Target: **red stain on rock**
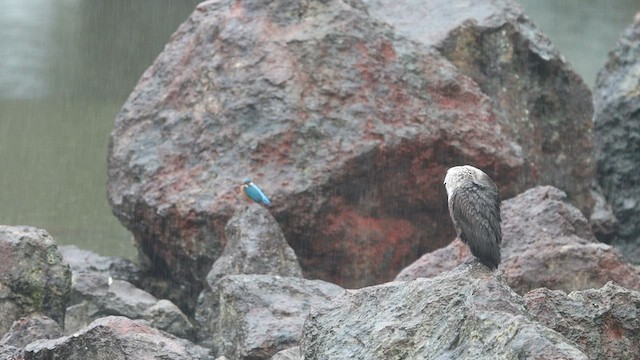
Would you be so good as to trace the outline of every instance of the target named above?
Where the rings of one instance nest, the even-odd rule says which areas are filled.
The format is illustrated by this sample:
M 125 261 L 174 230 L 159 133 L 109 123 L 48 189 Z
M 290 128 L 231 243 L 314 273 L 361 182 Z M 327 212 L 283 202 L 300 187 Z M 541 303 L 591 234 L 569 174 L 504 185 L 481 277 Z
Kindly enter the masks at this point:
M 441 247 L 453 238 L 442 180 L 447 167 L 468 163 L 485 169 L 498 183 L 503 195 L 512 195 L 532 184 L 523 164 L 530 154 L 515 147 L 519 141 L 495 114 L 491 100 L 471 78 L 463 74 L 434 48 L 407 38 L 356 7 L 334 1 L 306 3 L 277 0 L 264 7 L 248 2 L 205 2 L 177 32 L 134 91 L 117 120 L 111 139 L 109 159 L 109 196 L 114 212 L 133 234 L 158 273 L 163 273 L 188 298 L 186 308 L 192 307 L 208 269 L 224 247 L 223 225 L 241 205 L 236 191 L 243 177 L 252 177 L 274 201 L 271 209 L 308 276 L 332 280 L 344 286 L 363 286 L 390 279 L 400 268 L 425 252 Z

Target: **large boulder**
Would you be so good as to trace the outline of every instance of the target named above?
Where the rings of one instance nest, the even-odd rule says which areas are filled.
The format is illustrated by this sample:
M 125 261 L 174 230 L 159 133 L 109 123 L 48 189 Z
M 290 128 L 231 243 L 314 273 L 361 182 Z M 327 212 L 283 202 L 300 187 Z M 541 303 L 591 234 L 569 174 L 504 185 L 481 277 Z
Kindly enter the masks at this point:
M 541 186 L 529 190 L 512 199 L 503 201 L 501 206 L 503 242 L 502 249 L 502 263 L 499 268 L 503 273 L 508 284 L 519 294 L 523 294 L 530 290 L 541 287 L 570 291 L 600 287 L 612 280 L 628 288 L 640 290 L 640 268 L 627 263 L 622 256 L 611 246 L 597 242 L 591 231 L 589 223 L 577 208 L 568 203 L 564 192 L 549 186 Z M 409 280 L 421 277 L 431 277 L 448 270 L 467 260 L 471 256 L 466 245 L 457 240 L 446 247 L 432 253 L 428 253 L 398 274 L 396 280 Z
M 549 184 L 560 188 L 567 192 L 571 201 L 586 215 L 590 214 L 593 206 L 591 186 L 595 173 L 594 144 L 592 132 L 593 105 L 589 88 L 544 35 L 525 14 L 523 8 L 513 0 L 478 0 L 463 2 L 453 2 L 449 0 L 395 0 L 392 7 L 384 0 L 364 0 L 371 15 L 392 25 L 397 32 L 436 49 L 456 66 L 461 72 L 470 77 L 481 87 L 483 93 L 488 95 L 504 136 L 517 145 L 525 160 L 520 175 L 521 182 L 512 185 L 518 193 L 536 184 Z M 506 196 L 513 195 L 512 189 L 501 189 Z M 497 171 L 500 177 L 507 175 Z
M 53 239 L 45 230 L 24 226 L 6 226 L 0 225 L 0 335 L 4 335 L 10 328 L 13 322 L 24 316 L 35 314 L 41 314 L 49 317 L 59 324 L 64 324 L 64 319 L 71 286 L 71 274 L 68 265 L 64 263 L 63 259 Z
M 489 66 L 491 76 L 477 82 L 459 70 L 475 75 L 461 63 L 455 66 L 438 51 L 437 44 L 419 41 L 369 15 L 363 2 L 334 0 L 317 2 L 274 0 L 242 2 L 228 0 L 203 2 L 174 35 L 169 44 L 143 76 L 116 119 L 109 146 L 109 197 L 114 213 L 129 230 L 160 276 L 168 277 L 184 308 L 192 310 L 208 269 L 224 249 L 224 225 L 245 202 L 237 190 L 243 177 L 251 176 L 274 201 L 270 209 L 299 258 L 306 275 L 351 287 L 386 281 L 421 254 L 445 245 L 454 233 L 446 217 L 446 198 L 441 179 L 449 166 L 465 162 L 485 169 L 497 182 L 506 198 L 540 181 L 566 186 L 579 207 L 587 209 L 591 205 L 584 183 L 592 174 L 590 130 L 591 108 L 588 89 L 566 65 L 544 37 L 521 14 L 499 7 L 491 8 L 489 16 L 506 20 L 473 28 L 450 26 L 451 35 L 494 27 L 481 33 L 483 48 L 502 67 Z M 453 12 L 448 7 L 434 9 L 433 17 Z M 439 46 L 442 53 L 455 55 L 454 46 Z M 421 19 L 410 25 L 430 30 Z M 566 129 L 571 129 L 572 138 L 558 136 Z M 503 99 L 491 100 L 505 88 Z M 489 81 L 504 70 L 494 84 Z M 494 42 L 488 33 L 498 34 Z
M 623 33 L 614 50 L 610 53 L 608 62 L 598 74 L 594 91 L 595 115 L 594 113 L 598 180 L 620 223 L 618 235 L 625 253 L 636 263 L 640 263 L 640 203 L 640 120 L 640 49 L 640 16 L 636 16 L 636 21 Z
M 344 292 L 341 287 L 324 281 L 269 275 L 229 275 L 219 281 L 220 314 L 214 330 L 211 343 L 217 355 L 239 360 L 268 359 L 279 351 L 298 345 L 304 322 L 312 308 L 330 302 L 332 298 Z
M 195 318 L 198 324 L 198 341 L 206 346 L 213 346 L 211 342 L 219 322 L 220 299 L 219 282 L 225 275 L 251 274 L 276 275 L 286 277 L 302 277 L 302 271 L 295 254 L 286 241 L 278 224 L 271 214 L 264 208 L 256 204 L 252 204 L 237 213 L 227 224 L 225 230 L 227 244 L 222 254 L 213 265 L 206 279 L 205 287 L 199 296 L 196 308 Z
M 542 288 L 531 291 L 525 295 L 527 308 L 536 319 L 550 328 L 557 331 L 576 344 L 591 359 L 636 359 L 640 351 L 640 319 L 637 312 L 640 307 L 640 292 L 629 290 L 611 282 L 601 288 L 574 292 L 567 294 L 561 291 Z
M 25 359 L 32 360 L 64 359 L 71 360 L 83 360 L 87 359 L 100 360 L 131 359 L 159 359 L 174 360 L 213 359 L 208 350 L 183 339 L 178 338 L 149 326 L 143 321 L 114 316 L 109 316 L 97 320 L 73 335 L 51 340 L 38 340 L 27 345 L 24 351 Z
M 511 290 L 506 283 L 478 262 L 473 262 L 431 279 L 420 279 L 409 282 L 395 282 L 354 290 L 348 290 L 330 302 L 314 308 L 305 323 L 300 346 L 302 358 L 306 360 L 325 359 L 587 359 L 583 352 L 560 334 L 529 318 L 524 299 Z

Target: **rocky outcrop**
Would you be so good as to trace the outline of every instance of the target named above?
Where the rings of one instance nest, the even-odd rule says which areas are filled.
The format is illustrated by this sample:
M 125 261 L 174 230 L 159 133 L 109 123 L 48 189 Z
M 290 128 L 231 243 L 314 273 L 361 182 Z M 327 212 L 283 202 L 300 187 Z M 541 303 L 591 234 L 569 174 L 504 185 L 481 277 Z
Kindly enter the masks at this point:
M 213 359 L 208 350 L 193 344 L 186 340 L 178 338 L 149 326 L 143 321 L 114 316 L 109 316 L 97 320 L 73 335 L 51 340 L 38 340 L 27 345 L 24 351 L 25 359 L 35 360 L 42 359 L 56 359 L 79 360 L 91 359 L 100 360 L 127 359 L 163 359 L 172 360 Z
M 596 241 L 589 224 L 579 210 L 567 202 L 566 195 L 558 189 L 546 186 L 531 189 L 510 200 L 503 201 L 501 207 L 503 241 L 502 250 L 502 263 L 499 268 L 510 287 L 520 294 L 524 294 L 530 290 L 541 287 L 569 291 L 600 287 L 612 280 L 630 289 L 640 289 L 640 269 L 625 262 L 623 258 L 613 247 Z M 461 263 L 470 257 L 466 245 L 457 240 L 444 248 L 425 255 L 413 264 L 406 268 L 397 276 L 397 280 L 408 280 L 420 277 L 432 277 Z
M 594 169 L 590 134 L 591 106 L 589 91 L 515 4 L 504 0 L 501 6 L 474 5 L 444 29 L 432 29 L 422 18 L 406 26 L 430 33 L 441 31 L 448 35 L 439 42 L 427 42 L 405 33 L 404 27 L 385 25 L 372 2 L 348 1 L 334 0 L 319 2 L 263 0 L 257 2 L 205 1 L 176 32 L 162 54 L 145 73 L 116 120 L 109 147 L 109 197 L 114 213 L 133 234 L 141 250 L 151 259 L 160 276 L 170 276 L 171 286 L 187 296 L 174 295 L 184 309 L 192 309 L 206 271 L 224 249 L 224 224 L 245 203 L 237 191 L 241 178 L 251 176 L 273 200 L 271 210 L 296 253 L 307 276 L 350 286 L 361 286 L 388 280 L 420 254 L 438 248 L 449 241 L 454 233 L 446 221 L 446 202 L 441 182 L 445 170 L 453 164 L 470 163 L 487 171 L 507 198 L 539 182 L 561 185 L 582 209 L 591 209 L 589 186 Z M 433 8 L 429 16 L 436 19 L 451 10 L 444 6 Z M 572 138 L 558 136 L 571 128 Z M 483 14 L 483 21 L 476 20 L 478 11 Z M 382 18 L 395 26 L 394 18 Z M 481 52 L 485 58 L 471 58 Z
M 478 262 L 461 265 L 452 271 L 430 279 L 420 279 L 408 282 L 396 282 L 354 290 L 349 290 L 328 303 L 313 309 L 305 323 L 300 348 L 304 360 L 325 359 L 494 359 L 507 358 L 548 359 L 588 359 L 583 352 L 560 334 L 529 318 L 524 299 L 512 291 L 506 283 Z
M 225 230 L 227 244 L 222 254 L 213 265 L 206 279 L 205 288 L 199 296 L 195 317 L 199 325 L 198 336 L 198 342 L 208 346 L 212 346 L 213 333 L 218 326 L 220 305 L 219 281 L 226 275 L 249 274 L 279 275 L 285 277 L 302 277 L 302 272 L 295 254 L 286 241 L 278 224 L 271 214 L 264 208 L 256 204 L 252 204 L 239 211 L 227 224 Z
M 10 328 L 13 322 L 24 316 L 35 314 L 41 314 L 49 317 L 59 324 L 64 324 L 64 319 L 71 286 L 71 274 L 68 266 L 63 260 L 52 237 L 45 230 L 24 226 L 13 227 L 0 225 L 0 335 L 4 335 Z
M 212 344 L 217 356 L 223 355 L 231 359 L 268 359 L 279 351 L 297 345 L 302 331 L 303 324 L 312 307 L 328 302 L 335 296 L 345 291 L 339 286 L 318 280 L 308 280 L 300 278 L 265 275 L 230 275 L 221 279 L 219 283 L 220 310 L 218 319 L 212 332 Z
M 640 253 L 637 249 L 640 242 L 640 163 L 640 102 L 640 70 L 640 17 L 636 16 L 636 21 L 626 30 L 609 56 L 608 62 L 598 75 L 594 92 L 595 113 L 594 118 L 595 128 L 598 180 L 620 223 L 618 235 L 625 253 L 636 263 L 640 263 Z
M 601 288 L 574 292 L 567 294 L 561 291 L 555 291 L 544 288 L 533 290 L 525 295 L 527 308 L 536 319 L 548 327 L 560 333 L 575 344 L 591 359 L 636 359 L 640 351 L 640 320 L 637 313 L 640 308 L 640 293 L 626 289 L 611 282 Z

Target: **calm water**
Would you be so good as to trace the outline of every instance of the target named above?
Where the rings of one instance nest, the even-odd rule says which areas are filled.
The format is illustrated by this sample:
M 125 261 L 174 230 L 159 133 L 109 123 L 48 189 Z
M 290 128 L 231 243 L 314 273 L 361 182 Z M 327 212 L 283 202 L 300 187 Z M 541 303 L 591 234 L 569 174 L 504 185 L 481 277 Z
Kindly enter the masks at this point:
M 0 6 L 0 101 L 0 224 L 37 226 L 46 229 L 62 244 L 74 244 L 107 255 L 135 256 L 130 236 L 111 213 L 106 198 L 106 161 L 108 136 L 118 111 L 140 76 L 161 50 L 173 31 L 188 17 L 198 1 L 176 0 L 107 0 L 103 1 L 69 0 L 1 0 Z M 639 0 L 527 0 L 521 2 L 531 17 L 547 34 L 589 84 L 593 84 L 596 74 L 619 35 L 640 8 Z

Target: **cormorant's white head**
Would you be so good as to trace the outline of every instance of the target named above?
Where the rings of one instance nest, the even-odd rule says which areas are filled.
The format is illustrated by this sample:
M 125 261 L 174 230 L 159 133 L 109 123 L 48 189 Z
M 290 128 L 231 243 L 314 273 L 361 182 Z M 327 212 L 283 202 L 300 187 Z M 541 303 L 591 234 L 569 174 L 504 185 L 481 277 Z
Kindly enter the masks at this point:
M 483 177 L 488 177 L 483 171 L 467 164 L 462 166 L 456 166 L 448 169 L 444 180 L 444 184 L 447 192 L 448 198 L 450 199 L 453 193 L 464 181 L 471 180 L 478 180 Z

